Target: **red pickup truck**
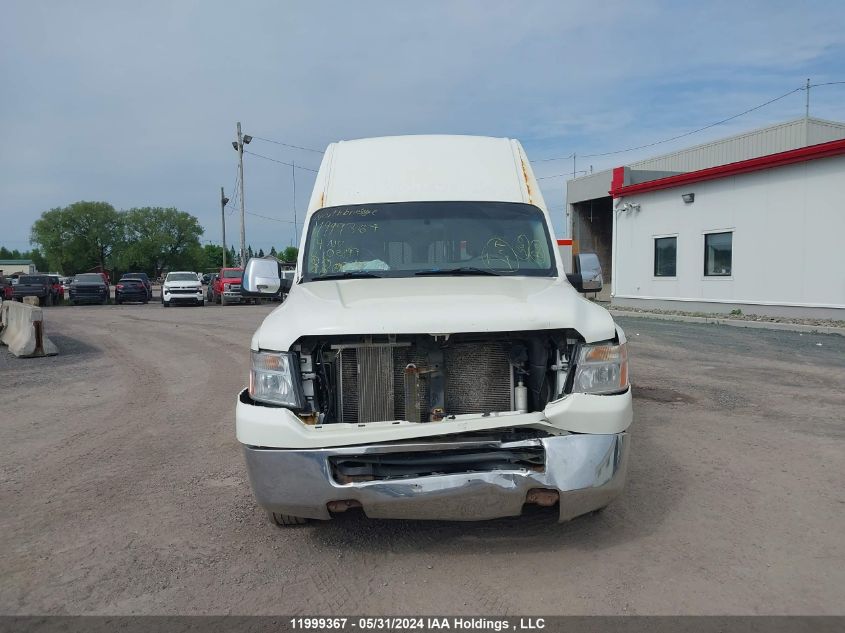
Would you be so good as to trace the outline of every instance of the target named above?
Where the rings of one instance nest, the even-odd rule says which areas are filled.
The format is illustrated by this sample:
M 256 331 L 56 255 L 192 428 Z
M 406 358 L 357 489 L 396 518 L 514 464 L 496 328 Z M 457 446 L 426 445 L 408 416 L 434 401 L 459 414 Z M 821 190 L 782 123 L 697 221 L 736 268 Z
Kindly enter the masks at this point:
M 222 268 L 211 283 L 210 294 L 211 300 L 215 303 L 222 305 L 233 303 L 240 303 L 245 300 L 241 295 L 241 289 L 243 270 L 242 268 Z

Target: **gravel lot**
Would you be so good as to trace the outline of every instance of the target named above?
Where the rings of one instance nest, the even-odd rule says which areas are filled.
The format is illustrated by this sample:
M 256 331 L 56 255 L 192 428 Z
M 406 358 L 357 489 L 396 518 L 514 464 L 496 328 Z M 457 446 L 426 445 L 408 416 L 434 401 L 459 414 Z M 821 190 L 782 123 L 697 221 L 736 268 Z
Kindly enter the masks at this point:
M 552 511 L 536 511 L 522 518 L 467 524 L 367 520 L 354 514 L 285 531 L 271 526 L 251 496 L 233 422 L 234 395 L 245 382 L 249 337 L 271 306 L 169 308 L 150 306 L 60 307 L 46 309 L 46 329 L 63 353 L 56 358 L 17 360 L 0 348 L 0 610 L 3 614 L 314 614 L 445 613 L 462 614 L 845 614 L 845 459 L 845 337 L 620 318 L 630 338 L 636 413 L 628 490 L 603 513 L 557 525 Z

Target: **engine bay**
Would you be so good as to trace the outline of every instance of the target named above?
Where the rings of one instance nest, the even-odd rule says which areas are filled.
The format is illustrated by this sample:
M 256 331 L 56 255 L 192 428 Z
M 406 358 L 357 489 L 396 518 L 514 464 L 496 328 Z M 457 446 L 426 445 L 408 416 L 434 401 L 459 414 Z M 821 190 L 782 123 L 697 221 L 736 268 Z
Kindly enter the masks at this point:
M 573 362 L 582 339 L 575 330 L 549 330 L 545 331 L 430 335 L 350 336 L 300 339 L 292 349 L 299 362 L 299 383 L 305 405 L 298 415 L 306 424 L 359 423 L 399 420 L 414 422 L 434 422 L 469 414 L 485 416 L 498 413 L 542 411 L 547 403 L 563 396 L 571 385 Z

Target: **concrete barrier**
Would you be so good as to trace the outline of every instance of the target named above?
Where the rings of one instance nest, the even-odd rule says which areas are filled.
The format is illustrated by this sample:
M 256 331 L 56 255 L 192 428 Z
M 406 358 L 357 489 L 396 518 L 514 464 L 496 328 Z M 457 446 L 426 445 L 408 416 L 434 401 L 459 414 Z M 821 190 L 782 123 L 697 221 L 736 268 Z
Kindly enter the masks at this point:
M 53 355 L 58 354 L 58 349 L 44 334 L 42 308 L 13 301 L 4 301 L 0 306 L 0 342 L 8 346 L 10 351 L 17 357 L 29 357 Z

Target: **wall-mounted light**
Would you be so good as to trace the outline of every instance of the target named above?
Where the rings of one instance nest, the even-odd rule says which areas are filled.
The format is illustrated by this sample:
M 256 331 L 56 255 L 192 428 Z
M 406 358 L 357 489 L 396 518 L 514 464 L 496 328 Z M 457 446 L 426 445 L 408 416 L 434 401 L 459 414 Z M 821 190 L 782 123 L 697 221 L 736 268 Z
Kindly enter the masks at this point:
M 684 202 L 685 203 L 690 204 L 688 203 L 693 203 L 695 198 L 695 194 L 693 193 L 686 193 L 681 195 Z

